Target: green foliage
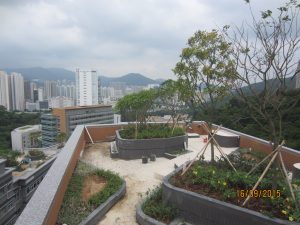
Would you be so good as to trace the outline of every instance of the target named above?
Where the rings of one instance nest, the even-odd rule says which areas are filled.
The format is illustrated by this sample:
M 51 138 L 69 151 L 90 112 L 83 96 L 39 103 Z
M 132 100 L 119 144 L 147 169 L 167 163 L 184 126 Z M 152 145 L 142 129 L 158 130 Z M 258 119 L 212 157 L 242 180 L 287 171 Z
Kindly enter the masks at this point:
M 66 192 L 64 196 L 63 202 L 58 216 L 57 224 L 61 224 L 76 225 L 80 223 L 84 219 L 95 209 L 101 204 L 106 201 L 109 197 L 117 191 L 123 183 L 123 181 L 120 177 L 113 173 L 109 171 L 102 170 L 91 166 L 82 162 L 78 161 L 76 168 L 70 181 Z M 86 202 L 81 199 L 85 176 L 96 175 L 104 178 L 107 183 L 104 189 L 94 195 Z
M 216 111 L 217 115 L 213 123 L 222 124 L 222 125 L 231 129 L 239 131 L 258 137 L 268 140 L 272 140 L 272 137 L 268 131 L 268 126 L 266 121 L 261 117 L 257 113 L 256 118 L 267 129 L 261 129 L 257 122 L 253 120 L 247 107 L 245 103 L 237 98 L 233 97 L 225 103 L 217 108 Z M 300 102 L 298 102 L 290 113 L 286 115 L 282 118 L 282 135 L 288 147 L 294 148 L 300 150 Z M 300 95 L 300 90 L 289 90 L 286 94 L 285 108 L 293 104 L 293 99 Z M 205 118 L 199 116 L 195 119 L 202 120 Z M 249 101 L 253 101 L 252 96 L 249 96 Z
M 157 92 L 156 89 L 151 89 L 147 90 L 144 90 L 137 93 L 130 94 L 125 96 L 118 101 L 116 106 L 116 110 L 118 110 L 121 114 L 123 119 L 128 121 L 128 117 L 131 113 L 131 121 L 137 120 L 140 124 L 141 123 L 145 122 L 147 112 L 150 110 L 153 105 L 153 103 L 157 96 Z
M 188 46 L 182 50 L 180 62 L 177 63 L 174 72 L 177 77 L 180 84 L 180 89 L 182 97 L 193 108 L 194 114 L 199 107 L 203 113 L 210 116 L 209 122 L 213 120 L 215 103 L 220 100 L 221 100 L 231 87 L 232 80 L 235 79 L 235 67 L 234 62 L 231 58 L 231 44 L 225 41 L 223 37 L 215 29 L 210 32 L 202 31 L 197 31 L 188 41 Z
M 39 150 L 30 150 L 29 152 L 29 156 L 33 157 L 35 160 L 44 159 L 46 158 L 46 156 L 44 152 Z
M 176 216 L 178 213 L 178 211 L 174 206 L 163 203 L 162 198 L 162 189 L 161 187 L 157 187 L 157 188 L 153 190 L 146 193 L 147 195 L 146 199 L 142 205 L 142 209 L 145 214 L 157 220 L 167 223 L 171 222 Z
M 26 125 L 30 125 L 39 124 L 40 122 L 40 114 L 38 113 L 34 113 L 14 112 L 9 112 L 2 106 L 0 106 L 0 119 L 1 117 L 0 124 L 0 149 L 4 149 L 3 150 L 12 148 L 11 147 L 11 136 L 10 138 L 11 133 L 10 132 L 16 128 L 19 127 Z
M 101 170 L 97 170 L 95 173 L 97 176 L 102 177 L 106 179 L 107 183 L 104 189 L 100 192 L 94 195 L 89 199 L 89 203 L 94 206 L 98 206 L 103 203 L 112 195 L 117 191 L 118 191 L 122 184 L 123 184 L 123 180 L 120 177 L 113 173 L 107 170 L 108 171 Z
M 184 129 L 180 127 L 175 127 L 175 128 L 172 134 L 172 129 L 171 127 L 159 124 L 146 124 L 148 125 L 143 125 L 138 127 L 138 132 L 137 139 L 141 139 L 160 138 L 165 138 L 179 136 L 184 135 L 185 133 Z M 135 139 L 135 127 L 133 126 L 128 126 L 122 130 L 120 130 L 120 134 L 122 138 L 127 139 Z
M 238 191 L 245 190 L 251 190 L 267 164 L 262 165 L 250 175 L 246 175 L 249 171 L 265 155 L 259 154 L 252 154 L 252 152 L 243 150 L 230 155 L 230 159 L 234 166 L 238 169 L 237 174 L 223 158 L 214 164 L 203 161 L 199 161 L 193 165 L 189 171 L 182 177 L 178 176 L 172 178 L 171 181 L 174 185 L 181 187 L 188 187 L 197 192 L 215 198 L 240 205 L 242 204 L 245 198 L 238 193 Z M 291 199 L 291 194 L 280 169 L 275 165 L 273 165 L 268 172 L 256 190 L 274 190 L 273 196 L 265 197 L 252 197 L 247 207 L 256 210 L 260 210 L 260 212 L 287 220 L 300 221 L 300 217 L 294 203 Z M 300 181 L 294 181 L 293 184 L 294 188 L 298 194 L 297 199 L 300 200 Z M 276 193 L 280 193 L 280 196 L 276 196 Z
M 16 157 L 20 155 L 20 153 L 15 151 L 13 151 L 10 149 L 0 149 L 0 158 L 2 158 L 7 159 L 6 166 L 9 167 L 14 167 L 18 165 L 18 162 L 16 161 Z

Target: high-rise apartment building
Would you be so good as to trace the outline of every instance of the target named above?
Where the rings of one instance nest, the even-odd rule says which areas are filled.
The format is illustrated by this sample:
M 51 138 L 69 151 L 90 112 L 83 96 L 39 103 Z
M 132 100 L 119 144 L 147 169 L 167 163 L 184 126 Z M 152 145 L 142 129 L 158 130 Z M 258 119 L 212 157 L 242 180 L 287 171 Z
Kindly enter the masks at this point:
M 23 111 L 24 111 L 25 105 L 24 83 L 24 80 L 22 75 L 18 73 L 12 73 L 9 76 L 6 72 L 0 71 L 0 105 L 1 105 L 5 106 L 8 111 L 16 110 Z
M 0 105 L 4 106 L 7 110 L 11 110 L 10 91 L 10 81 L 9 76 L 6 72 L 2 71 L 0 71 Z
M 12 99 L 11 97 L 12 105 L 12 110 L 15 110 L 24 111 L 25 107 L 25 103 L 24 84 L 24 80 L 23 76 L 19 73 L 12 72 L 10 76 L 11 93 Z
M 78 106 L 82 106 L 95 105 L 99 104 L 98 91 L 98 87 L 99 85 L 97 71 L 95 70 L 84 70 L 76 69 L 76 102 Z

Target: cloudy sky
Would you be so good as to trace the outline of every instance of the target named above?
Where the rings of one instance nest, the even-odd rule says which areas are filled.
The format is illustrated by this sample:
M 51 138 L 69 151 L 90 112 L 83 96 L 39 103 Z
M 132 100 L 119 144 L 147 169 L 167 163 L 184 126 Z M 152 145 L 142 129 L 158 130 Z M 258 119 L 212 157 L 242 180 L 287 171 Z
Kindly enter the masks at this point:
M 197 30 L 210 30 L 227 24 L 231 25 L 238 24 L 249 19 L 249 7 L 244 0 L 0 0 L 0 68 L 40 67 L 60 67 L 73 70 L 78 67 L 85 68 L 96 68 L 101 75 L 117 76 L 132 72 L 138 72 L 152 78 L 173 78 L 172 70 L 179 59 L 181 49 L 185 47 L 188 38 Z M 252 0 L 252 9 L 256 13 L 266 9 L 275 9 L 286 1 L 278 0 Z

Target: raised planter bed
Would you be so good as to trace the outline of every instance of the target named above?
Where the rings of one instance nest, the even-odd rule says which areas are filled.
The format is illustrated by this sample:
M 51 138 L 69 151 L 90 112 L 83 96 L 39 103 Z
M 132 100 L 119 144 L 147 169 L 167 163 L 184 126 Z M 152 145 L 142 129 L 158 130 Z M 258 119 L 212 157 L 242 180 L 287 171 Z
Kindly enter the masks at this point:
M 99 223 L 99 222 L 112 207 L 125 195 L 126 191 L 126 184 L 125 180 L 123 184 L 120 188 L 116 193 L 111 196 L 102 204 L 97 208 L 85 219 L 78 225 L 94 225 Z
M 180 149 L 184 149 L 185 145 L 188 141 L 188 136 L 186 135 L 179 136 L 167 138 L 163 138 L 141 139 L 124 139 L 120 136 L 119 131 L 116 131 L 116 146 L 118 153 L 116 157 L 126 159 L 139 159 L 143 156 L 149 156 L 154 153 L 157 157 L 161 157 L 167 152 L 171 152 Z
M 268 217 L 258 212 L 244 208 L 228 203 L 218 200 L 199 194 L 183 189 L 173 186 L 169 181 L 172 176 L 182 169 L 181 166 L 173 172 L 165 177 L 163 181 L 163 194 L 163 200 L 169 204 L 175 205 L 180 211 L 184 218 L 196 225 L 196 224 L 203 225 L 201 224 L 210 225 L 300 225 L 300 223 L 291 222 L 284 220 L 273 218 Z

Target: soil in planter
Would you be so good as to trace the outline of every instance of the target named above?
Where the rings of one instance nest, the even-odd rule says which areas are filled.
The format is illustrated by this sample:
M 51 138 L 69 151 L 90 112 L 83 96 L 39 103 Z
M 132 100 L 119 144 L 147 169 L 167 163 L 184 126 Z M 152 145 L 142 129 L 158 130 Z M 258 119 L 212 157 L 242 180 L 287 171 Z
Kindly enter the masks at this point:
M 232 162 L 238 170 L 238 175 L 226 164 L 228 163 L 222 160 L 213 165 L 209 164 L 208 162 L 200 161 L 196 163 L 181 177 L 181 172 L 176 174 L 169 180 L 172 184 L 178 187 L 230 203 L 240 206 L 242 205 L 246 198 L 246 191 L 251 190 L 265 166 L 261 166 L 255 173 L 250 176 L 246 176 L 247 173 L 257 161 L 257 155 L 251 155 L 251 152 L 242 152 L 238 154 L 230 156 Z M 279 169 L 273 166 L 265 178 L 259 186 L 255 196 L 251 198 L 249 202 L 245 207 L 249 209 L 257 211 L 271 217 L 275 217 L 292 221 L 300 221 L 300 213 L 296 208 L 291 198 L 288 187 Z M 296 190 L 297 201 L 300 201 L 300 181 L 295 181 L 293 186 Z M 277 196 L 277 190 L 279 190 L 280 196 Z M 272 190 L 271 195 L 268 190 Z
M 93 195 L 103 190 L 107 183 L 105 179 L 96 175 L 92 175 L 85 177 L 84 180 L 81 197 L 83 201 L 87 202 L 90 198 Z

